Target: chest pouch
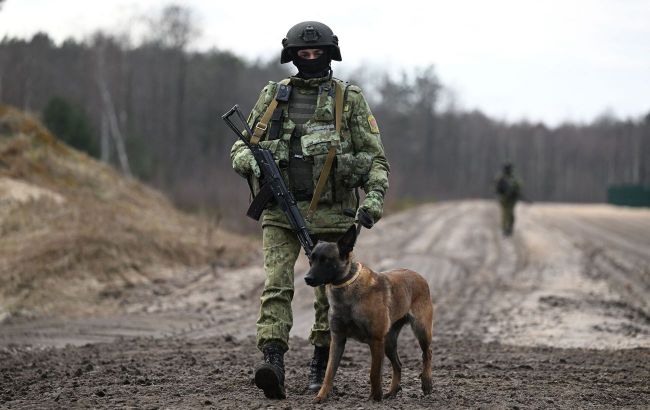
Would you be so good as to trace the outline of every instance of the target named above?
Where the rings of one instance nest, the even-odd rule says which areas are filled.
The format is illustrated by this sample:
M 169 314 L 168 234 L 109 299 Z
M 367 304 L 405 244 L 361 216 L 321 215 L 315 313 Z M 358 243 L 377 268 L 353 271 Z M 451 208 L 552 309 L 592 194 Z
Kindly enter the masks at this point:
M 315 154 L 315 152 L 322 149 L 320 144 L 316 142 L 316 138 L 311 138 L 304 139 L 303 150 L 314 153 L 314 175 L 316 174 L 316 170 L 320 169 L 314 192 L 307 215 L 307 219 L 311 219 L 322 196 L 325 190 L 332 167 L 333 161 L 338 151 L 340 154 L 340 135 L 342 120 L 344 97 L 344 87 L 337 82 L 332 82 L 332 87 L 319 95 L 319 102 L 315 116 L 317 120 L 319 115 L 328 115 L 331 111 L 332 106 L 334 107 L 335 133 L 331 134 L 327 133 L 323 135 L 330 136 L 327 152 L 323 159 L 322 168 L 320 162 L 321 154 Z M 334 200 L 330 182 L 330 188 L 322 202 L 331 202 Z M 330 100 L 325 104 L 324 98 L 331 99 L 332 97 L 329 90 L 334 87 L 334 92 L 335 104 L 332 105 Z M 323 110 L 328 106 L 328 110 Z
M 331 132 L 318 132 L 305 135 L 300 139 L 302 151 L 305 160 L 311 162 L 311 183 L 314 188 L 310 206 L 319 203 L 331 204 L 333 201 L 333 195 L 332 182 L 329 177 L 332 169 L 332 163 L 337 153 L 340 153 L 340 138 L 338 133 L 330 131 Z

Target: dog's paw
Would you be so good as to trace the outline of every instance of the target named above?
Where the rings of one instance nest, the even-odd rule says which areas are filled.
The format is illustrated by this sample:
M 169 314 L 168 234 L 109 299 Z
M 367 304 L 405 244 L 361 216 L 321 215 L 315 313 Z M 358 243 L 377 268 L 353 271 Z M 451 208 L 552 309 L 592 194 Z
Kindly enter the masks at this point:
M 401 386 L 397 386 L 395 389 L 390 391 L 383 396 L 384 399 L 388 399 L 396 397 L 398 393 L 402 390 Z
M 422 389 L 424 394 L 427 395 L 431 394 L 433 386 L 432 385 L 432 380 L 429 378 L 422 378 L 421 383 L 422 381 Z
M 326 401 L 327 397 L 328 396 L 324 395 L 318 394 L 318 395 L 314 397 L 313 402 L 314 403 L 316 404 L 323 403 Z
M 368 399 L 369 401 L 373 401 L 378 402 L 382 401 L 383 396 L 381 391 L 380 391 L 376 393 L 371 393 Z

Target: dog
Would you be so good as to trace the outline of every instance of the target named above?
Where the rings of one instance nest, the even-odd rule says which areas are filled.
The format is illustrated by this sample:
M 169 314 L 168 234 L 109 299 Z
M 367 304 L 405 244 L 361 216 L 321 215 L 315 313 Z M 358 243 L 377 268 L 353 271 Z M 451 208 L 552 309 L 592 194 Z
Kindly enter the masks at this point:
M 329 356 L 323 383 L 313 402 L 319 403 L 325 401 L 333 386 L 333 380 L 343 354 L 346 341 L 349 337 L 370 345 L 371 359 L 370 378 L 371 390 L 370 399 L 377 401 L 394 396 L 401 390 L 401 364 L 397 350 L 397 339 L 402 328 L 406 323 L 410 324 L 422 350 L 423 366 L 420 378 L 424 394 L 430 394 L 432 390 L 431 346 L 432 342 L 433 308 L 427 281 L 419 274 L 407 269 L 399 269 L 387 272 L 376 273 L 366 266 L 355 261 L 352 253 L 358 232 L 354 225 L 336 242 L 318 242 L 310 255 L 310 268 L 305 278 L 306 283 L 313 287 L 325 285 L 330 306 L 329 317 L 331 337 Z M 392 364 L 392 378 L 388 393 L 382 397 L 382 367 L 384 353 Z

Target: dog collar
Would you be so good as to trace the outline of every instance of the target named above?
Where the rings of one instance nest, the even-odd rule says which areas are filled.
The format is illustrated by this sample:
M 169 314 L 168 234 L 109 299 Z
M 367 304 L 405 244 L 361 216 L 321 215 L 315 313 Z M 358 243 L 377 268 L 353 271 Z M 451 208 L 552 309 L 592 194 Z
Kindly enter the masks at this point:
M 340 288 L 345 287 L 351 284 L 359 277 L 361 270 L 361 263 L 357 263 L 357 269 L 353 276 L 349 279 L 342 283 L 337 285 L 333 284 L 332 284 L 327 285 L 333 288 Z

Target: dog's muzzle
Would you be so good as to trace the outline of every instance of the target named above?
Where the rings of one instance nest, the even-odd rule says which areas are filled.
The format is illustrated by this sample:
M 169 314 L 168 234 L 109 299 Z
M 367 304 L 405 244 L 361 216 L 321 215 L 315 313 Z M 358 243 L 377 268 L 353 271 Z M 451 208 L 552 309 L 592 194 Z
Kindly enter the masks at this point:
M 319 286 L 319 285 L 316 280 L 312 277 L 308 276 L 305 276 L 304 281 L 305 279 L 306 284 L 312 287 L 314 287 Z

